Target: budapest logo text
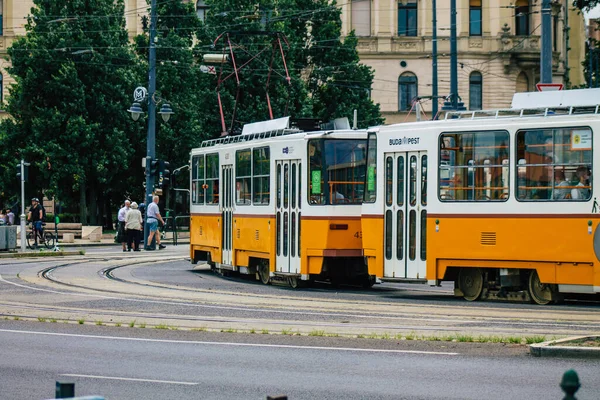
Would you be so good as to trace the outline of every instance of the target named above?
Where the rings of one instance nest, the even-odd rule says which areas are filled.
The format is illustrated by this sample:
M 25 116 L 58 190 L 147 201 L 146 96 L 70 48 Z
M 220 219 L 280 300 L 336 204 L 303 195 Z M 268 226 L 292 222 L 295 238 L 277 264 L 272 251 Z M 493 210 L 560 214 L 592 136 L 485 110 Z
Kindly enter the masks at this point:
M 419 144 L 419 139 L 421 138 L 415 137 L 411 137 L 413 138 L 407 137 L 403 137 L 405 138 L 389 139 L 389 144 L 390 146 L 399 145 L 410 145 Z

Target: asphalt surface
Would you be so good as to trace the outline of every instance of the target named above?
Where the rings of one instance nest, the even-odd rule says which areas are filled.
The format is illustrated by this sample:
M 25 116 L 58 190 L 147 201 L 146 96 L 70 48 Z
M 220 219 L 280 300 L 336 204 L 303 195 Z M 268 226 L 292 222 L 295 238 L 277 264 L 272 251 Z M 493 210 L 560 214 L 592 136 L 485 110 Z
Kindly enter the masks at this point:
M 598 302 L 572 301 L 560 306 L 541 307 L 529 304 L 485 301 L 472 303 L 453 297 L 451 287 L 434 287 L 385 283 L 368 290 L 342 285 L 335 287 L 326 283 L 318 283 L 309 289 L 294 290 L 285 285 L 262 285 L 252 278 L 236 275 L 225 277 L 216 274 L 204 266 L 192 266 L 186 258 L 188 246 L 170 247 L 164 251 L 124 253 L 115 247 L 89 248 L 85 256 L 57 258 L 22 259 L 4 260 L 0 266 L 0 315 L 12 318 L 75 320 L 129 323 L 133 321 L 150 325 L 163 324 L 187 328 L 203 327 L 215 330 L 225 329 L 282 331 L 289 330 L 306 334 L 314 330 L 351 335 L 388 334 L 392 336 L 418 334 L 427 336 L 468 334 L 474 337 L 500 335 L 521 337 L 544 336 L 548 337 L 597 333 L 600 329 Z
M 178 331 L 121 327 L 116 328 L 16 321 L 0 321 L 1 354 L 0 361 L 0 386 L 3 399 L 37 399 L 52 398 L 56 381 L 75 382 L 76 395 L 101 395 L 108 399 L 264 399 L 267 395 L 286 394 L 291 399 L 504 399 L 511 398 L 558 399 L 563 397 L 559 384 L 562 374 L 572 367 L 578 372 L 582 385 L 577 399 L 597 399 L 600 395 L 600 382 L 597 378 L 600 361 L 541 359 L 529 356 L 523 347 L 492 344 L 475 346 L 463 343 L 401 342 L 382 340 L 331 338 Z

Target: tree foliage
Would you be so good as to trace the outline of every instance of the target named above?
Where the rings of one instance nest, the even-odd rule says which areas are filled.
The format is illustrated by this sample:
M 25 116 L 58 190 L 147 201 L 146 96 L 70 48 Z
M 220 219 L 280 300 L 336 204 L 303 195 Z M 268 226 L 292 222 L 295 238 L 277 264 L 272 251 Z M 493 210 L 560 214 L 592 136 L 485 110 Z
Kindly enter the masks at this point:
M 269 119 L 266 97 L 266 82 L 270 78 L 269 95 L 274 116 L 313 117 L 326 121 L 341 117 L 352 117 L 354 108 L 359 110 L 359 126 L 363 127 L 383 123 L 378 107 L 369 98 L 374 73 L 370 67 L 360 64 L 356 49 L 357 39 L 353 34 L 341 39 L 341 12 L 334 2 L 326 0 L 212 0 L 206 2 L 210 7 L 206 22 L 199 31 L 199 49 L 201 53 L 228 52 L 227 36 L 216 42 L 215 48 L 211 47 L 212 41 L 224 32 L 231 32 L 228 38 L 232 40 L 237 67 L 248 62 L 248 67 L 240 70 L 240 96 L 236 116 L 239 123 Z M 229 79 L 221 91 L 225 108 L 230 115 L 237 92 L 234 79 Z M 282 58 L 274 32 L 279 32 L 286 64 Z M 231 62 L 224 67 L 225 75 L 233 73 Z M 291 80 L 288 84 L 285 66 Z M 249 60 L 257 54 L 261 54 L 253 61 Z M 268 75 L 271 64 L 274 73 Z
M 199 27 L 199 21 L 195 12 L 195 3 L 170 1 L 159 3 L 157 26 L 157 92 L 158 108 L 165 102 L 170 104 L 175 113 L 168 122 L 164 123 L 161 118 L 157 118 L 156 135 L 156 157 L 171 162 L 171 169 L 186 165 L 189 161 L 190 149 L 199 146 L 202 141 L 213 137 L 218 134 L 218 127 L 213 121 L 217 111 L 217 104 L 214 88 L 214 78 L 201 72 L 195 61 L 193 46 L 196 31 Z M 148 23 L 144 34 L 135 38 L 136 46 L 141 62 L 147 70 L 148 50 Z
M 8 70 L 17 83 L 11 87 L 6 109 L 13 118 L 2 122 L 3 136 L 0 143 L 3 163 L 13 166 L 21 157 L 32 164 L 29 185 L 31 192 L 38 194 L 42 191 L 51 196 L 56 195 L 65 205 L 81 203 L 83 215 L 87 205 L 92 209 L 91 222 L 95 222 L 96 209 L 102 210 L 106 199 L 113 193 L 124 193 L 134 180 L 130 173 L 134 149 L 140 139 L 141 131 L 132 126 L 126 111 L 130 103 L 129 90 L 138 80 L 139 72 L 136 68 L 135 56 L 128 42 L 128 35 L 125 25 L 123 0 L 80 0 L 60 1 L 34 0 L 34 7 L 26 25 L 26 35 L 16 40 L 8 50 L 12 65 Z M 14 168 L 5 168 L 4 182 L 15 182 Z
M 600 0 L 573 0 L 573 5 L 578 8 L 584 11 L 588 11 L 600 4 Z

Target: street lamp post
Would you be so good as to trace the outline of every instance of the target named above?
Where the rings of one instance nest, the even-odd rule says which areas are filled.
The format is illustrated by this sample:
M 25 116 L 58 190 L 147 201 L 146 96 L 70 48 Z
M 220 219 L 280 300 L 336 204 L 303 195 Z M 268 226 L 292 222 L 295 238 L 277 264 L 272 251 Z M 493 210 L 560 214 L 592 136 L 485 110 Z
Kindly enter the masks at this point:
M 134 102 L 128 112 L 130 112 L 133 120 L 137 121 L 143 112 L 141 105 L 143 101 L 147 100 L 148 114 L 148 123 L 146 163 L 145 169 L 146 179 L 146 194 L 145 198 L 146 210 L 152 201 L 154 185 L 154 177 L 151 173 L 151 168 L 152 162 L 155 158 L 156 109 L 157 101 L 155 97 L 156 91 L 156 42 L 157 0 L 151 0 L 149 43 L 149 79 L 148 90 L 142 87 L 138 87 L 134 93 Z M 166 123 L 169 119 L 173 112 L 169 104 L 164 103 L 159 112 Z M 147 247 L 148 227 L 147 222 L 144 226 L 144 247 Z

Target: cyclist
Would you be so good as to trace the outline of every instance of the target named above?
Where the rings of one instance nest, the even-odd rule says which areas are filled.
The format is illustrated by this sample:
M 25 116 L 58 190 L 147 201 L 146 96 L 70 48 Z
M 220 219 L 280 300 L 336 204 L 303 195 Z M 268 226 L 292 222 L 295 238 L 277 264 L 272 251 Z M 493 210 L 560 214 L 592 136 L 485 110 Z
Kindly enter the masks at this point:
M 34 248 L 37 248 L 38 244 L 37 242 L 38 236 L 43 237 L 43 225 L 42 227 L 43 219 L 43 210 L 40 204 L 38 198 L 31 198 L 31 207 L 28 213 L 27 219 L 32 222 L 33 229 L 34 243 Z

